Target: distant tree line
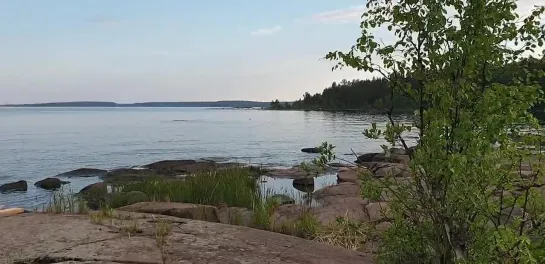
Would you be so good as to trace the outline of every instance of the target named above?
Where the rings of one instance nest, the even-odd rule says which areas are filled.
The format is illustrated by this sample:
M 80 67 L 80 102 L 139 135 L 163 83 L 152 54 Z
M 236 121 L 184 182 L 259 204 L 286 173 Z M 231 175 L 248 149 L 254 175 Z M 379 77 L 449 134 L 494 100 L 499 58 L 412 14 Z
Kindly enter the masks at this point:
M 349 81 L 345 79 L 339 82 L 334 82 L 321 93 L 317 93 L 312 95 L 308 92 L 304 94 L 302 99 L 290 103 L 286 102 L 282 103 L 277 100 L 270 103 L 270 108 L 277 110 L 329 110 L 333 111 L 338 110 L 356 110 L 372 112 L 379 111 L 388 105 L 395 104 L 397 109 L 412 110 L 416 105 L 406 97 L 394 94 L 392 101 L 391 91 L 388 87 L 388 83 L 386 79 L 382 78 L 375 78 L 368 80 L 353 80 Z
M 317 93 L 312 95 L 308 92 L 304 94 L 302 98 L 293 102 L 281 102 L 277 100 L 272 101 L 270 105 L 270 109 L 279 110 L 318 110 L 327 111 L 350 110 L 356 110 L 364 112 L 382 112 L 394 105 L 394 111 L 401 112 L 411 112 L 416 109 L 417 104 L 406 95 L 393 92 L 388 86 L 388 81 L 384 78 L 374 78 L 367 80 L 360 80 L 356 79 L 350 81 L 345 79 L 339 82 L 334 82 L 321 93 Z M 545 69 L 545 55 L 541 58 L 529 58 L 512 65 L 508 65 L 502 69 L 490 69 L 498 74 L 495 80 L 485 80 L 488 82 L 505 83 L 513 80 L 513 76 L 519 76 L 518 81 L 537 81 L 535 80 L 526 80 L 525 76 L 527 71 L 531 71 L 537 69 Z M 541 115 L 545 120 L 545 102 L 535 106 L 533 110 L 534 114 Z M 407 77 L 407 84 L 414 89 L 418 89 L 418 83 Z M 545 92 L 545 75 L 537 80 Z

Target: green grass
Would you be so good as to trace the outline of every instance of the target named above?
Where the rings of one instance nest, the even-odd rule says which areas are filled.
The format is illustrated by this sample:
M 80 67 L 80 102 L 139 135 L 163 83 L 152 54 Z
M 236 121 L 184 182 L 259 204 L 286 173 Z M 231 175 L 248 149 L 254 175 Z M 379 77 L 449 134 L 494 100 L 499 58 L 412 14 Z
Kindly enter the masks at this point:
M 47 213 L 60 214 L 87 214 L 89 210 L 85 200 L 74 195 L 70 193 L 66 193 L 61 188 L 61 190 L 54 192 L 51 197 L 49 204 L 43 208 L 43 211 Z
M 252 208 L 255 200 L 259 193 L 257 183 L 255 177 L 251 177 L 253 172 L 248 168 L 243 167 L 223 169 L 210 172 L 205 172 L 192 175 L 179 180 L 168 180 L 152 179 L 142 182 L 129 183 L 122 186 L 123 192 L 140 191 L 146 194 L 150 200 L 159 201 L 181 202 L 188 203 L 212 205 L 216 205 L 220 203 L 224 203 L 230 206 L 239 207 Z
M 280 201 L 271 197 L 267 195 L 268 197 L 264 199 L 256 199 L 252 208 L 254 213 L 254 226 L 257 228 L 267 230 L 269 229 L 270 222 L 270 218 L 276 208 L 280 205 Z

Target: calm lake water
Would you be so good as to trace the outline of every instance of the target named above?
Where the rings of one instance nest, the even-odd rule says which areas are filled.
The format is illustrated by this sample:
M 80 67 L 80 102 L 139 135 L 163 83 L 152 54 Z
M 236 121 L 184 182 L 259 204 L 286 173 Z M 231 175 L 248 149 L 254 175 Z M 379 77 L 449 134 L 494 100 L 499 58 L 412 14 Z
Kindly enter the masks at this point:
M 141 165 L 164 159 L 189 159 L 210 158 L 219 160 L 259 164 L 270 166 L 291 166 L 313 159 L 315 155 L 302 153 L 300 148 L 317 146 L 325 140 L 335 145 L 338 157 L 353 160 L 348 154 L 353 150 L 359 153 L 380 151 L 383 141 L 365 139 L 361 132 L 373 122 L 385 125 L 384 117 L 359 114 L 317 112 L 187 108 L 0 108 L 0 184 L 20 180 L 28 180 L 29 190 L 23 193 L 0 194 L 0 206 L 23 206 L 27 208 L 39 207 L 50 198 L 50 192 L 37 189 L 32 185 L 38 180 L 81 167 L 108 169 Z M 69 188 L 75 193 L 88 184 L 98 181 L 94 178 L 72 178 Z M 292 188 L 282 181 L 278 181 L 282 188 Z

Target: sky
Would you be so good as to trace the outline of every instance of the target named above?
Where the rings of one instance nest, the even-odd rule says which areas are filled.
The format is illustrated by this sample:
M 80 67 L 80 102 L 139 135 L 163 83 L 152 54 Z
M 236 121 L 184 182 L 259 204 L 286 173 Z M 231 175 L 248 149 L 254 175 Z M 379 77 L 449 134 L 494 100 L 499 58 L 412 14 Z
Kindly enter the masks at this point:
M 359 22 L 366 0 L 277 0 L 271 1 L 227 0 L 114 0 L 0 0 L 0 104 L 76 101 L 113 101 L 122 103 L 152 101 L 191 101 L 246 100 L 270 101 L 274 99 L 293 100 L 300 98 L 306 92 L 320 92 L 334 81 L 369 78 L 369 74 L 352 70 L 330 71 L 334 63 L 321 59 L 329 51 L 349 49 L 359 36 Z M 527 4 L 544 0 L 521 0 Z

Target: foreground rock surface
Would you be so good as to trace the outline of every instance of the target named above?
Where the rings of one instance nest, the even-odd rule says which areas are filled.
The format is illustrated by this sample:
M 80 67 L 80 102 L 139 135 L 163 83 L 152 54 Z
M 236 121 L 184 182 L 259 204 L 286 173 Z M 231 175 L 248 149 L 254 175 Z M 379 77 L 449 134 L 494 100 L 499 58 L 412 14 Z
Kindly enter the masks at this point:
M 217 208 L 213 206 L 184 203 L 158 202 L 141 202 L 119 208 L 120 211 L 125 211 L 143 213 L 157 214 L 164 215 L 173 216 L 181 218 L 196 219 L 203 220 L 211 222 L 219 222 L 216 212 Z
M 93 224 L 87 216 L 50 215 L 44 214 L 25 214 L 1 219 L 0 233 L 9 235 L 0 240 L 0 263 L 145 263 L 149 264 L 172 263 L 220 263 L 225 264 L 238 263 L 299 263 L 303 264 L 356 263 L 364 264 L 373 263 L 370 257 L 361 253 L 289 236 L 250 228 L 161 216 L 120 212 L 120 216 L 112 221 L 106 221 L 101 225 Z M 157 244 L 156 233 L 160 222 L 168 222 L 171 230 L 166 236 L 161 250 Z M 137 225 L 141 232 L 129 235 L 124 227 Z

